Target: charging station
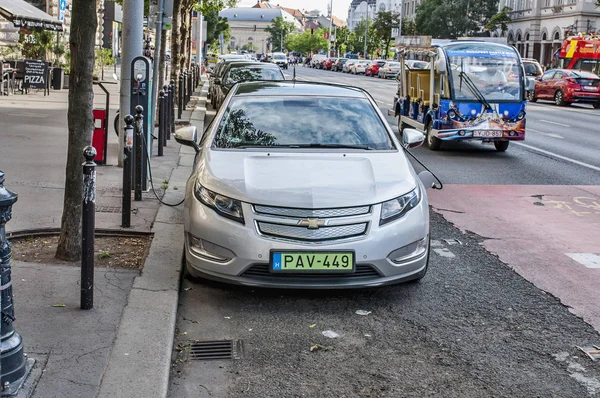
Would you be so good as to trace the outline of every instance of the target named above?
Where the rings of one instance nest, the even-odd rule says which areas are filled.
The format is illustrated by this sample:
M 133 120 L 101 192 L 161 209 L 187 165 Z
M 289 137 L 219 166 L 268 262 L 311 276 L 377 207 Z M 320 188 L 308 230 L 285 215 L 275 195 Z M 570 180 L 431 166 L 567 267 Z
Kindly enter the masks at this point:
M 135 108 L 139 105 L 143 107 L 144 116 L 143 129 L 142 133 L 145 138 L 145 143 L 140 143 L 142 148 L 141 155 L 141 172 L 142 190 L 148 191 L 148 155 L 152 155 L 153 142 L 152 129 L 149 128 L 151 117 L 151 107 L 150 103 L 152 90 L 152 77 L 150 73 L 150 62 L 145 56 L 137 56 L 132 61 L 131 74 L 131 87 L 130 114 L 135 115 Z M 132 167 L 133 177 L 133 181 L 138 181 L 138 177 L 135 173 L 136 167 Z M 133 164 L 137 164 L 137 154 L 133 150 Z M 134 134 L 134 148 L 137 148 L 137 142 L 138 137 Z

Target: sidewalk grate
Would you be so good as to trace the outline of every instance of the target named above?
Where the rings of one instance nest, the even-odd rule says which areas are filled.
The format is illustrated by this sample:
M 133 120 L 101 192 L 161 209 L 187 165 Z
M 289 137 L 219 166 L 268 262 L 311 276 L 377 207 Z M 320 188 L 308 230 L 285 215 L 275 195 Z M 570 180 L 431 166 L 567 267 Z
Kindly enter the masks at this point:
M 122 207 L 116 206 L 96 206 L 95 210 L 96 212 L 107 213 L 121 213 L 122 211 Z
M 195 342 L 190 345 L 189 356 L 189 360 L 207 360 L 240 359 L 240 353 L 241 341 L 237 340 L 221 340 L 219 341 L 209 341 Z

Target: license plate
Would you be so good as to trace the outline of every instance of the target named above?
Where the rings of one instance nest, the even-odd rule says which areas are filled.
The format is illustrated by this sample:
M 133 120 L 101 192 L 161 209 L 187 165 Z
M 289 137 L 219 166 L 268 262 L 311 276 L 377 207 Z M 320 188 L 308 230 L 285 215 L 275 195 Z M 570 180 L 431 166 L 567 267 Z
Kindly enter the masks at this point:
M 585 90 L 591 91 L 595 91 L 598 89 L 594 86 L 583 86 L 584 91 Z
M 473 133 L 473 137 L 503 137 L 503 131 L 487 130 L 483 131 L 474 131 Z
M 354 272 L 355 266 L 355 257 L 354 252 L 350 251 L 313 252 L 279 251 L 271 251 L 271 266 L 270 268 L 272 272 L 297 272 L 302 273 L 306 272 L 341 273 Z

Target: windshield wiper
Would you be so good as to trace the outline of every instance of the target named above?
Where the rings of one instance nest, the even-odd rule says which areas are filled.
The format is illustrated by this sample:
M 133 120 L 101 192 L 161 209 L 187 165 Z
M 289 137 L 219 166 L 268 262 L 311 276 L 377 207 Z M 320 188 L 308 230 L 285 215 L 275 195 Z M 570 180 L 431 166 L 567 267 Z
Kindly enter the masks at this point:
M 293 144 L 287 145 L 287 147 L 294 148 L 318 148 L 339 149 L 353 149 L 370 150 L 374 150 L 375 148 L 365 145 L 340 144 L 328 144 L 313 143 L 309 144 Z
M 459 74 L 462 84 L 462 79 L 464 79 L 466 84 L 465 84 L 480 103 L 484 105 L 487 110 L 491 110 L 492 108 L 490 104 L 485 97 L 481 92 L 476 86 L 468 75 L 462 70 Z

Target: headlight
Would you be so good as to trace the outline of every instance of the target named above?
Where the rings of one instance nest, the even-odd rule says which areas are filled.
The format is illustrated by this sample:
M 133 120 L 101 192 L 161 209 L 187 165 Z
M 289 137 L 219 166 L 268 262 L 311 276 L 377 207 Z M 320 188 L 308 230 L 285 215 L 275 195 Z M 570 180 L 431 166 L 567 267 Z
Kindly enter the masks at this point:
M 194 189 L 195 197 L 201 202 L 214 210 L 219 214 L 225 217 L 244 224 L 244 220 L 241 202 L 216 193 L 209 190 L 197 183 Z
M 380 226 L 399 218 L 418 205 L 421 199 L 421 192 L 418 185 L 414 190 L 400 197 L 383 203 L 380 218 Z

